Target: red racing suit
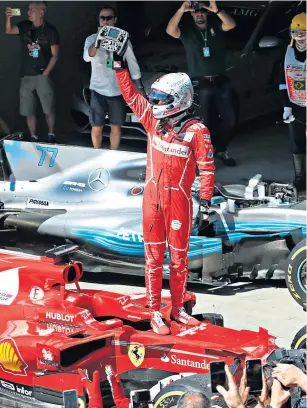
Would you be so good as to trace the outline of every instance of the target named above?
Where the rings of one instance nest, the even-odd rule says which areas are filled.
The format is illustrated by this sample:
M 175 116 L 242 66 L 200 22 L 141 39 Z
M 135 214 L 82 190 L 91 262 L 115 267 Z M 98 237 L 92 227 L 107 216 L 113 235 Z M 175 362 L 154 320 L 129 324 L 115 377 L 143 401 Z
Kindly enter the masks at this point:
M 182 307 L 184 298 L 188 275 L 188 262 L 187 255 L 192 225 L 192 206 L 191 187 L 195 178 L 195 169 L 197 164 L 199 171 L 201 184 L 200 195 L 201 199 L 211 200 L 214 187 L 214 164 L 213 149 L 208 129 L 198 120 L 192 118 L 177 134 L 174 129 L 169 129 L 164 135 L 159 129 L 159 121 L 153 116 L 150 103 L 141 95 L 137 92 L 127 70 L 116 71 L 117 81 L 125 101 L 138 118 L 144 127 L 148 135 L 146 180 L 143 201 L 143 232 L 145 251 L 145 274 L 147 298 L 150 310 L 159 310 L 161 301 L 162 279 L 162 270 L 167 242 L 170 255 L 170 289 L 173 307 Z
M 100 379 L 99 372 L 95 371 L 93 374 L 93 381 L 89 380 L 84 370 L 78 369 L 79 373 L 81 377 L 81 381 L 88 394 L 89 400 L 88 408 L 103 408 L 103 404 L 100 387 Z M 107 377 L 110 385 L 114 402 L 116 408 L 130 408 L 130 399 L 126 398 L 123 386 L 119 377 L 117 374 L 113 373 L 111 376 Z
M 130 401 L 125 395 L 124 389 L 121 381 L 118 375 L 116 374 L 111 375 L 113 376 L 108 377 L 108 379 L 111 389 L 114 402 L 116 408 L 130 408 Z

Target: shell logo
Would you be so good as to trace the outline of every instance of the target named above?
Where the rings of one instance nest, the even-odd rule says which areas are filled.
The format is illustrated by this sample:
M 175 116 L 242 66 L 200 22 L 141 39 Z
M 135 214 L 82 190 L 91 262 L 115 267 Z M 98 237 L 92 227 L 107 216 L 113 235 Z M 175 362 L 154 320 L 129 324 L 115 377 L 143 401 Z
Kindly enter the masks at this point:
M 6 338 L 0 341 L 0 368 L 4 371 L 11 374 L 16 375 L 21 375 L 23 376 L 27 375 L 26 372 L 27 365 L 22 358 L 15 342 L 13 339 Z

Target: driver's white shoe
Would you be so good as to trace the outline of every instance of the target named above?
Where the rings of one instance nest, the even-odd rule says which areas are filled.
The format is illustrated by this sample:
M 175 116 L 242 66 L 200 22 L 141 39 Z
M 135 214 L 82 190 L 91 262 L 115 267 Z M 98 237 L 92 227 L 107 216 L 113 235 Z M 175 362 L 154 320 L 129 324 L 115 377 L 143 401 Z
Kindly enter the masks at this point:
M 170 330 L 167 325 L 163 321 L 161 313 L 158 311 L 155 311 L 151 312 L 151 318 L 150 323 L 153 330 L 156 334 L 162 335 L 166 335 L 170 334 Z
M 198 320 L 191 316 L 185 311 L 184 307 L 181 307 L 177 308 L 173 307 L 171 313 L 171 318 L 177 322 L 180 323 L 184 324 L 188 326 L 197 326 L 201 323 Z

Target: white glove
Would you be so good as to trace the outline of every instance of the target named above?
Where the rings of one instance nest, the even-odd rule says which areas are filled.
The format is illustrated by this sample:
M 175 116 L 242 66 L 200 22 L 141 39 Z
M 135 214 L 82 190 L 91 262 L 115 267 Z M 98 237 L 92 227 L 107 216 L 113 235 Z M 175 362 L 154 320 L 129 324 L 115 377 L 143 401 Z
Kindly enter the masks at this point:
M 292 113 L 292 108 L 290 107 L 284 107 L 283 118 L 284 123 L 290 123 L 295 120 L 295 118 Z
M 105 368 L 105 370 L 107 377 L 111 377 L 113 374 L 114 376 L 114 373 L 112 367 L 110 365 L 106 365 Z

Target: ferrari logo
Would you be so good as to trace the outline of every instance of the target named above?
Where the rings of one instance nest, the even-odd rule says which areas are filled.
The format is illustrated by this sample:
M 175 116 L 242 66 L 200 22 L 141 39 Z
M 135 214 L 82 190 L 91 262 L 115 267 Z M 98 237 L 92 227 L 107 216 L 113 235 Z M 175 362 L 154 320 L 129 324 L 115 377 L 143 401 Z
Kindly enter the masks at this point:
M 130 344 L 129 346 L 128 344 L 128 355 L 130 360 L 135 367 L 139 367 L 143 362 L 145 357 L 145 347 L 143 346 L 138 345 L 134 344 Z
M 295 80 L 294 83 L 294 89 L 297 90 L 305 90 L 306 88 L 306 84 L 304 80 L 298 81 L 300 80 Z
M 26 375 L 26 371 L 27 365 L 22 358 L 19 352 L 16 344 L 13 339 L 5 339 L 0 342 L 0 367 L 3 371 L 17 375 Z

